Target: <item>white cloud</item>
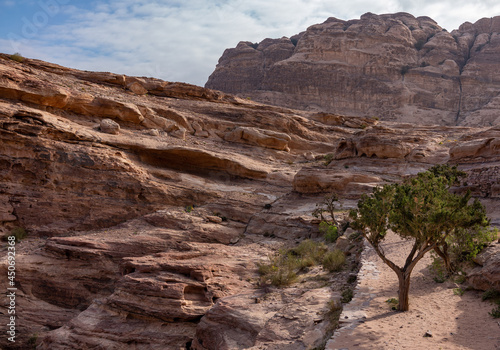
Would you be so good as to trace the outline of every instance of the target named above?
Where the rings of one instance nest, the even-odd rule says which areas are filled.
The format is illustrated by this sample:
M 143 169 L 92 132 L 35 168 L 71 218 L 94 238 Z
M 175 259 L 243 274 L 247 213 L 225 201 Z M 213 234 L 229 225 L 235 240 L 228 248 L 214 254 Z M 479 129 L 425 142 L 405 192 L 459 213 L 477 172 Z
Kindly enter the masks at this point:
M 419 16 L 425 15 L 434 19 L 443 27 L 451 31 L 466 21 L 474 22 L 482 17 L 500 15 L 500 4 L 495 0 L 468 1 L 462 0 L 434 2 L 429 0 L 424 2 L 413 0 L 391 0 L 380 2 L 369 0 L 352 0 L 348 2 L 337 0 L 211 0 L 170 1 L 126 0 L 114 0 L 109 2 L 99 1 L 90 12 L 70 5 L 63 11 L 68 20 L 62 24 L 50 23 L 34 37 L 16 42 L 18 49 L 14 50 L 8 41 L 0 39 L 0 51 L 21 51 L 26 57 L 34 57 L 81 69 L 113 71 L 131 75 L 149 75 L 172 81 L 181 81 L 204 85 L 209 75 L 214 69 L 218 59 L 226 48 L 233 47 L 240 41 L 258 42 L 267 37 L 291 36 L 304 30 L 310 25 L 323 22 L 329 17 L 348 19 L 359 18 L 364 12 L 387 13 L 403 11 Z

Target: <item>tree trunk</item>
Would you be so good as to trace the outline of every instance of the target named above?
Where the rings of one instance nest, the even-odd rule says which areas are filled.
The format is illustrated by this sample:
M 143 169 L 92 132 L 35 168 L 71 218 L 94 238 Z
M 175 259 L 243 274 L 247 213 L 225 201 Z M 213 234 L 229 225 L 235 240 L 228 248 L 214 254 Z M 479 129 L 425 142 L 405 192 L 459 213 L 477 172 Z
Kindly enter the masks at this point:
M 434 249 L 438 256 L 442 258 L 447 274 L 450 275 L 454 272 L 453 266 L 452 266 L 450 257 L 447 250 L 448 247 L 446 243 L 442 246 L 442 251 L 437 245 Z
M 409 309 L 409 301 L 410 279 L 410 274 L 404 273 L 400 273 L 402 274 L 398 274 L 399 286 L 399 305 L 398 307 L 399 311 L 408 311 Z

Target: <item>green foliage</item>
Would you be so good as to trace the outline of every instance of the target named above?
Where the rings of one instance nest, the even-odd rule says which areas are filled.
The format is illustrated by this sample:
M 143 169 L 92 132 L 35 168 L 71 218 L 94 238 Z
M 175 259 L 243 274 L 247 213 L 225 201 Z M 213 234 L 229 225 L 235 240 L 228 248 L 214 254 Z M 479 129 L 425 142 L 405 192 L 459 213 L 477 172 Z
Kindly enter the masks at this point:
M 491 242 L 497 237 L 498 229 L 494 229 L 487 227 L 476 226 L 471 228 L 455 230 L 454 234 L 447 238 L 446 243 L 448 246 L 448 253 L 450 256 L 452 264 L 456 266 L 460 263 L 466 261 L 470 261 L 474 258 Z
M 28 346 L 33 349 L 36 349 L 36 345 L 38 337 L 38 334 L 36 333 L 31 335 L 27 342 Z
M 320 243 L 310 240 L 304 240 L 296 247 L 290 250 L 292 254 L 298 257 L 302 260 L 311 261 L 314 263 L 308 266 L 311 266 L 321 262 L 323 257 L 328 250 L 328 249 L 324 244 Z M 301 265 L 307 265 L 307 263 L 302 263 Z
M 430 266 L 430 270 L 433 276 L 433 280 L 437 283 L 443 283 L 445 282 L 447 278 L 447 274 L 446 269 L 443 263 L 442 259 L 436 256 L 433 256 L 433 260 Z
M 187 207 L 186 205 L 185 211 L 188 213 L 192 212 L 194 210 L 194 206 L 192 205 L 188 205 Z
M 331 153 L 324 155 L 323 158 L 324 161 L 323 164 L 326 166 L 330 164 L 334 157 L 334 154 L 332 153 Z
M 16 53 L 13 54 L 9 56 L 10 59 L 15 61 L 21 63 L 25 61 L 25 59 L 21 54 L 16 52 Z
M 323 234 L 325 239 L 327 243 L 332 243 L 336 241 L 338 237 L 338 230 L 337 226 L 331 224 L 325 221 L 322 221 L 319 225 L 319 232 Z
M 465 292 L 465 290 L 464 289 L 459 287 L 460 288 L 455 288 L 453 289 L 454 295 L 462 296 Z
M 489 289 L 482 294 L 482 299 L 483 301 L 490 300 L 496 300 L 500 301 L 500 292 L 494 289 Z
M 371 196 L 363 195 L 358 204 L 358 209 L 351 211 L 350 216 L 353 220 L 352 227 L 361 231 L 383 261 L 396 272 L 400 283 L 399 308 L 402 312 L 408 310 L 408 302 L 409 280 L 411 272 L 420 259 L 429 251 L 433 249 L 441 256 L 447 257 L 446 240 L 460 231 L 489 225 L 484 208 L 477 199 L 471 202 L 470 192 L 463 195 L 451 193 L 449 188 L 461 178 L 461 173 L 454 167 L 445 165 L 434 167 L 400 184 L 389 184 L 375 189 Z M 385 256 L 380 244 L 384 240 L 389 229 L 401 237 L 413 241 L 413 247 L 405 262 L 404 266 L 400 267 Z
M 13 236 L 16 238 L 16 242 L 19 242 L 28 236 L 28 235 L 27 231 L 23 228 L 19 227 L 17 227 L 13 229 L 10 234 L 6 235 L 9 236 Z
M 322 264 L 324 268 L 331 272 L 337 272 L 341 270 L 345 263 L 346 259 L 344 252 L 339 249 L 335 249 L 332 251 L 330 251 L 325 254 L 323 258 Z
M 348 303 L 352 300 L 354 295 L 353 290 L 349 288 L 350 289 L 347 289 L 342 292 L 342 296 L 341 301 L 343 303 Z
M 385 301 L 388 303 L 392 310 L 397 310 L 398 308 L 399 300 L 396 298 L 391 298 Z
M 262 283 L 269 283 L 277 287 L 287 286 L 296 281 L 299 273 L 305 270 L 306 268 L 323 263 L 324 257 L 328 255 L 328 248 L 322 243 L 315 242 L 311 240 L 305 240 L 296 247 L 291 249 L 281 249 L 274 255 L 269 257 L 269 263 L 265 264 L 259 264 L 258 269 Z
M 347 283 L 353 283 L 357 280 L 357 276 L 353 274 L 354 275 L 350 275 L 348 278 Z
M 500 303 L 498 303 L 497 307 L 493 309 L 492 310 L 492 311 L 488 313 L 494 318 L 500 318 Z
M 268 281 L 273 285 L 279 287 L 290 285 L 292 283 L 297 279 L 297 273 L 295 272 L 297 264 L 297 258 L 292 255 L 280 249 L 279 253 L 273 256 L 269 257 L 270 262 L 266 264 L 259 265 L 258 270 L 261 275 L 261 279 L 264 284 Z

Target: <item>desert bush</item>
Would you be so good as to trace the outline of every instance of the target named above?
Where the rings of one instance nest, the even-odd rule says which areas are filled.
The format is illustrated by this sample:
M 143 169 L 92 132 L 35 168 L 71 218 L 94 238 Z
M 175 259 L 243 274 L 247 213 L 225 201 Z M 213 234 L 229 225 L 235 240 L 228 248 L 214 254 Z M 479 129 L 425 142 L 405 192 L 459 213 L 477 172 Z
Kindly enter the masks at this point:
M 500 301 L 500 292 L 494 289 L 489 289 L 482 294 L 482 299 L 483 301 L 488 300 L 496 300 Z
M 344 252 L 343 252 L 339 249 L 335 249 L 332 251 L 330 251 L 324 255 L 322 263 L 323 267 L 329 271 L 330 272 L 337 272 L 341 270 L 345 263 L 346 259 Z
M 24 62 L 25 58 L 19 53 L 15 53 L 9 56 L 10 59 L 20 63 Z
M 20 242 L 20 241 L 28 236 L 28 235 L 27 231 L 23 228 L 19 227 L 15 227 L 10 233 L 10 234 L 5 235 L 2 239 L 3 241 L 7 241 L 7 238 L 10 236 L 14 236 L 16 240 L 16 242 Z
M 297 279 L 297 273 L 295 272 L 297 265 L 297 258 L 283 250 L 280 250 L 277 254 L 269 257 L 269 264 L 262 264 L 258 266 L 258 270 L 261 276 L 261 282 L 265 283 L 269 282 L 276 287 L 280 287 L 289 285 Z
M 323 163 L 325 166 L 329 165 L 332 161 L 334 157 L 334 154 L 332 153 L 330 153 L 323 156 L 324 161 Z
M 500 318 L 500 302 L 498 302 L 497 305 L 497 307 L 493 309 L 492 310 L 492 311 L 488 313 L 494 318 Z
M 261 276 L 261 284 L 269 283 L 277 287 L 287 286 L 296 281 L 299 273 L 310 267 L 322 264 L 324 268 L 331 272 L 339 271 L 338 264 L 341 268 L 345 261 L 345 257 L 342 251 L 337 251 L 329 252 L 328 248 L 325 244 L 309 240 L 305 240 L 296 247 L 289 249 L 281 249 L 275 254 L 268 257 L 269 263 L 258 264 L 258 271 Z M 340 258 L 339 253 L 342 254 Z
M 342 296 L 341 301 L 343 303 L 349 303 L 353 298 L 354 294 L 352 289 L 348 288 L 342 292 Z

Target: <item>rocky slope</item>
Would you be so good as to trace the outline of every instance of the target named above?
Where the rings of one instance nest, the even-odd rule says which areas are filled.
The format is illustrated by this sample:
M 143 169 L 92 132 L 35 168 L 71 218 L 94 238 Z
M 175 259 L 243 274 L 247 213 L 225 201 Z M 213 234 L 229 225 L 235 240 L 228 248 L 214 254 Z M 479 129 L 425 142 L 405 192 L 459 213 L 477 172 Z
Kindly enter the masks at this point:
M 500 17 L 484 18 L 473 24 L 468 22 L 461 25 L 459 29 L 448 32 L 429 17 L 415 17 L 406 13 L 379 15 L 367 13 L 358 20 L 347 21 L 330 18 L 323 23 L 311 26 L 304 32 L 290 38 L 266 39 L 259 43 L 241 42 L 236 47 L 225 51 L 215 70 L 206 83 L 206 87 L 251 98 L 265 103 L 309 110 L 320 110 L 340 114 L 364 116 L 375 116 L 385 120 L 433 125 L 448 125 L 485 126 L 498 124 L 500 81 L 495 73 L 499 68 L 498 56 L 500 52 Z
M 16 278 L 19 333 L 15 345 L 0 337 L 0 348 L 23 349 L 36 344 L 38 349 L 186 349 L 209 350 L 236 349 L 310 349 L 326 342 L 331 324 L 327 310 L 338 303 L 352 271 L 357 271 L 356 250 L 348 244 L 341 247 L 350 255 L 347 269 L 334 275 L 315 267 L 297 283 L 286 289 L 260 286 L 257 265 L 282 246 L 290 246 L 306 238 L 318 238 L 317 221 L 310 214 L 326 192 L 337 191 L 345 208 L 354 206 L 358 197 L 380 183 L 398 181 L 438 163 L 451 162 L 470 173 L 464 188 L 482 198 L 495 224 L 500 226 L 500 127 L 427 127 L 268 106 L 195 86 L 109 73 L 82 72 L 35 60 L 18 63 L 0 54 L 0 221 L 3 234 L 18 226 L 27 230 L 30 237 L 16 245 Z M 0 275 L 7 276 L 6 251 L 3 247 Z M 6 322 L 7 310 L 4 303 L 0 308 L 2 323 Z M 7 288 L 7 278 L 1 278 L 2 289 Z M 493 285 L 492 281 L 481 279 L 482 285 Z

